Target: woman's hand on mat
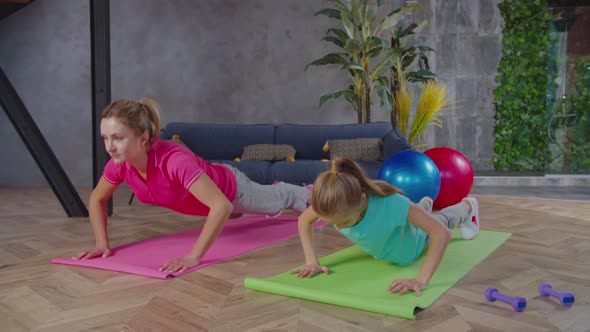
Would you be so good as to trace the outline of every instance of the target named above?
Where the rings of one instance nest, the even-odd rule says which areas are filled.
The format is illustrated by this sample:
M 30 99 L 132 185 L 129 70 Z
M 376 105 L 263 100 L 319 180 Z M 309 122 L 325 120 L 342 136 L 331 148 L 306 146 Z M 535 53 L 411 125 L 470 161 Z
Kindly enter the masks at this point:
M 415 279 L 395 279 L 392 283 L 388 289 L 390 293 L 399 293 L 399 295 L 403 295 L 412 289 L 416 294 L 416 296 L 420 296 L 420 291 L 426 287 L 426 284 Z
M 297 277 L 302 278 L 306 277 L 309 278 L 313 277 L 316 273 L 322 272 L 327 275 L 329 271 L 329 270 L 326 266 L 322 266 L 318 264 L 308 264 L 303 267 L 294 271 L 291 272 L 291 274 L 297 274 Z
M 112 253 L 111 249 L 107 248 L 95 248 L 88 251 L 80 252 L 75 256 L 71 258 L 75 259 L 80 260 L 96 258 L 97 257 L 107 257 L 112 255 Z
M 196 266 L 200 263 L 200 259 L 188 256 L 184 256 L 182 257 L 178 257 L 170 260 L 162 266 L 159 270 L 169 272 L 167 273 L 183 272 L 192 267 Z

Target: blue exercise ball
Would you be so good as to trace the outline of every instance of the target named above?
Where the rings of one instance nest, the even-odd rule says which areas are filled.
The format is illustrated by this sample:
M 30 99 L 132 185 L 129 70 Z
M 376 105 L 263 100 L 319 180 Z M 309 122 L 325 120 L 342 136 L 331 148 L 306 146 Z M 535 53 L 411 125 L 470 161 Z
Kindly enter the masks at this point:
M 399 152 L 387 159 L 382 166 L 378 175 L 378 178 L 387 182 L 401 189 L 404 193 L 412 202 L 416 203 L 426 195 L 436 201 L 441 185 L 441 179 L 439 171 L 436 165 L 432 159 L 423 153 L 412 150 L 408 150 Z

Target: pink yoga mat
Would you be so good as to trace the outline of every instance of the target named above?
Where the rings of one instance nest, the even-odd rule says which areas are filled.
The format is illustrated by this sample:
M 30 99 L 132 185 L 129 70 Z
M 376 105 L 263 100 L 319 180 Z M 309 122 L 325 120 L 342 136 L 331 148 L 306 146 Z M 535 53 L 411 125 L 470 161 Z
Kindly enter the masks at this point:
M 122 272 L 156 278 L 166 279 L 196 270 L 218 262 L 227 260 L 261 247 L 298 235 L 297 224 L 297 216 L 287 215 L 274 218 L 258 215 L 246 216 L 228 221 L 219 235 L 204 257 L 199 265 L 181 273 L 169 273 L 157 270 L 169 259 L 182 256 L 189 252 L 201 231 L 201 227 L 194 229 L 137 242 L 113 248 L 113 255 L 105 258 L 97 258 L 85 260 L 75 260 L 71 258 L 53 258 L 53 263 L 94 268 Z M 313 226 L 318 227 L 324 226 L 324 222 L 316 222 Z

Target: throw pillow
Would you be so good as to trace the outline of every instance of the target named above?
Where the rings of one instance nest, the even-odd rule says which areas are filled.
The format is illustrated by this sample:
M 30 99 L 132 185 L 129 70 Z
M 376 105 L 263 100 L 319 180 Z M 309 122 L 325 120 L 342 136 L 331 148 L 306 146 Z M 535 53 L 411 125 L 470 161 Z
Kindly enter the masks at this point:
M 282 144 L 256 144 L 244 147 L 244 151 L 241 158 L 242 161 L 253 160 L 280 161 L 280 160 L 293 161 L 295 156 L 296 151 L 294 147 L 290 145 Z
M 171 140 L 185 146 L 187 145 L 183 142 L 182 141 L 179 135 L 175 134 L 173 135 Z
M 382 142 L 380 138 L 358 138 L 356 139 L 328 140 L 327 144 L 330 152 L 330 158 L 332 159 L 336 157 L 342 157 L 354 160 L 368 161 L 372 160 L 375 161 L 379 160 L 379 161 L 383 160 L 382 147 Z

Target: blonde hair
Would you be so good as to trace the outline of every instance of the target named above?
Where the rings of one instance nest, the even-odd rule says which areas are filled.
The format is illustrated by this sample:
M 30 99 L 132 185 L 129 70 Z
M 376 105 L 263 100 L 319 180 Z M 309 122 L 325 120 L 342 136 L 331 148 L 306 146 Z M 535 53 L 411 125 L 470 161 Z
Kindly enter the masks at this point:
M 338 157 L 331 160 L 328 170 L 324 171 L 319 175 L 314 183 L 312 198 L 312 206 L 315 212 L 320 215 L 327 216 L 348 210 L 360 206 L 362 193 L 386 196 L 397 193 L 403 194 L 401 190 L 384 181 L 378 180 L 371 180 L 358 165 L 353 160 Z
M 146 130 L 150 136 L 147 143 L 147 147 L 149 147 L 158 139 L 160 130 L 160 108 L 155 100 L 148 98 L 143 98 L 138 102 L 126 99 L 121 99 L 110 103 L 102 112 L 102 119 L 114 117 L 133 130 L 138 136 L 142 135 Z

